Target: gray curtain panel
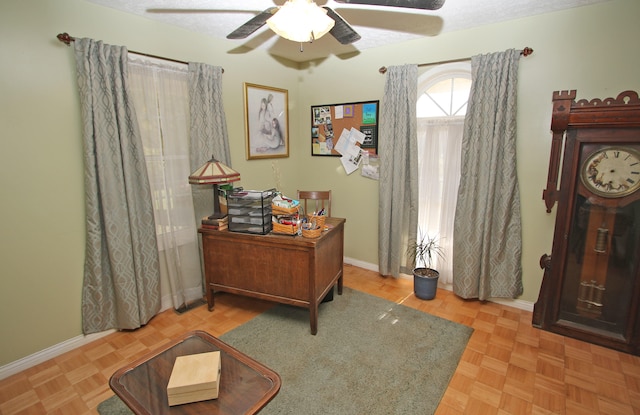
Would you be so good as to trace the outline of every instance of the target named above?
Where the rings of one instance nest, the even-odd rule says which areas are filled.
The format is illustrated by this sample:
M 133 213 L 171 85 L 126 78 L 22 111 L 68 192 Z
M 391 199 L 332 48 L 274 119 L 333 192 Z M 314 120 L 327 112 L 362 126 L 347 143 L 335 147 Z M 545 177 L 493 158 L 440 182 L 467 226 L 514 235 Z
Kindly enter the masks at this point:
M 123 47 L 111 46 L 89 39 L 77 39 L 74 44 L 83 125 L 86 201 L 86 246 L 82 304 L 83 333 L 87 334 L 112 329 L 135 329 L 147 323 L 160 310 L 160 278 L 154 216 L 141 139 L 134 110 L 129 100 L 127 72 L 127 50 Z
M 404 65 L 388 67 L 381 109 L 379 140 L 379 220 L 378 241 L 379 272 L 383 275 L 399 276 L 400 272 L 411 273 L 412 271 L 408 266 L 407 246 L 409 241 L 415 241 L 417 232 L 418 214 L 418 193 L 417 128 L 416 108 L 417 96 L 417 65 Z
M 463 134 L 461 179 L 458 194 L 454 228 L 453 267 L 453 290 L 459 297 L 486 300 L 491 297 L 514 298 L 522 294 L 521 242 L 521 223 L 520 200 L 516 169 L 516 153 L 517 75 L 520 52 L 514 50 L 472 57 L 472 84 Z
M 200 63 L 190 62 L 188 66 L 189 78 L 190 142 L 190 156 L 191 170 L 193 171 L 202 165 L 213 156 L 218 160 L 231 167 L 231 160 L 228 139 L 228 133 L 222 95 L 222 84 L 223 68 Z M 213 195 L 211 186 L 192 186 L 192 190 L 196 220 L 209 215 L 213 212 Z

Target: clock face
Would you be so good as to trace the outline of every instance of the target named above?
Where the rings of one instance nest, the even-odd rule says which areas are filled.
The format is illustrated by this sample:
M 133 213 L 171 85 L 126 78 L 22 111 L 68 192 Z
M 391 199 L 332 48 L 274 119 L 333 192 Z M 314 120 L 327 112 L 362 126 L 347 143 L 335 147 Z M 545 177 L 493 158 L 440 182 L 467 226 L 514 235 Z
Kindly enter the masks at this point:
M 631 148 L 625 147 L 606 147 L 595 151 L 589 155 L 583 163 L 581 169 L 581 178 L 584 185 L 593 193 L 606 198 L 612 198 L 625 196 L 634 192 L 640 188 L 640 153 Z

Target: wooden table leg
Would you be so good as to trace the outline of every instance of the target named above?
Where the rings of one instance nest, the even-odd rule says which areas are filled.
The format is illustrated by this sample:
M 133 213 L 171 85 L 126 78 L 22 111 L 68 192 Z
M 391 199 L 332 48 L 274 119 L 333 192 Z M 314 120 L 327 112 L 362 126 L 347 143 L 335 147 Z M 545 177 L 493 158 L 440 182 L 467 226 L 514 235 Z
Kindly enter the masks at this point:
M 214 307 L 214 294 L 213 289 L 212 287 L 208 287 L 207 291 L 206 289 L 206 294 L 208 306 L 208 311 L 212 311 Z
M 312 336 L 317 334 L 318 326 L 318 305 L 317 301 L 314 301 L 314 303 L 310 305 L 309 310 L 310 308 L 310 322 L 311 332 Z

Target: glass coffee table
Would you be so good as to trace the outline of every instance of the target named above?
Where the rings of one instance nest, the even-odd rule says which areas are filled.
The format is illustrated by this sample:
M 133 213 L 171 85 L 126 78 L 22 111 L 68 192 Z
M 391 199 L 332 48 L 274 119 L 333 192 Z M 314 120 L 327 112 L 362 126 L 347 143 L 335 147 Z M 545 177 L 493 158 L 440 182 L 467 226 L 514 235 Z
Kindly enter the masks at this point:
M 171 414 L 254 414 L 266 405 L 279 391 L 282 381 L 277 373 L 218 339 L 203 331 L 192 331 L 171 342 L 160 349 L 116 371 L 110 379 L 110 387 L 135 414 L 156 415 Z M 166 388 L 176 357 L 212 351 L 221 351 L 221 371 L 219 395 L 217 399 L 169 407 Z

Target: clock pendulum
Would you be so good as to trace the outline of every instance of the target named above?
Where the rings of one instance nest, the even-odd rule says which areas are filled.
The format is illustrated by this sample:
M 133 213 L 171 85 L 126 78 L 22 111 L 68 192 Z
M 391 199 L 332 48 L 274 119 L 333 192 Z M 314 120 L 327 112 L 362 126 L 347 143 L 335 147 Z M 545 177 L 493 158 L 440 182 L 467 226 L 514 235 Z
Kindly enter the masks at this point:
M 608 213 L 606 208 L 598 205 L 592 205 L 590 209 L 584 250 L 584 254 L 576 308 L 579 313 L 591 317 L 597 318 L 602 314 L 603 302 L 605 291 L 610 248 L 609 229 L 613 228 L 616 215 Z

